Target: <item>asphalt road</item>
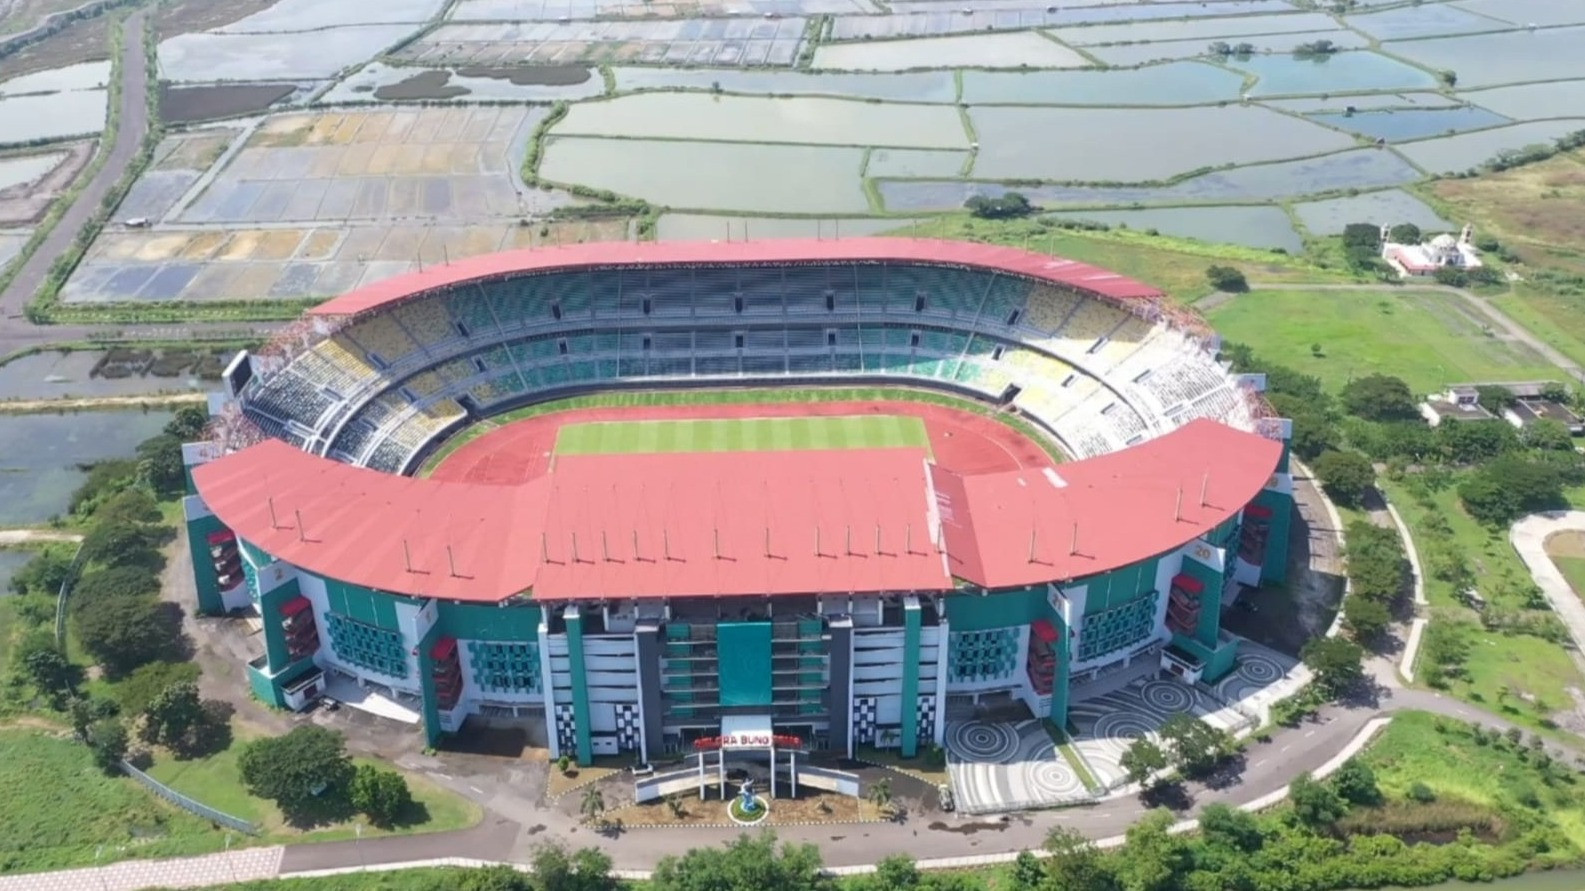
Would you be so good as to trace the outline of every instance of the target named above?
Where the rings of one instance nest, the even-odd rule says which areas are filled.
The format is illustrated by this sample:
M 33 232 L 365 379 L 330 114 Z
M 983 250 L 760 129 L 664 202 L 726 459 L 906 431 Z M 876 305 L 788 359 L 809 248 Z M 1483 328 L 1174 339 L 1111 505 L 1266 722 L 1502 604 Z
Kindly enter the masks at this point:
M 144 43 L 148 12 L 144 10 L 129 16 L 124 25 L 120 62 L 120 96 L 119 127 L 115 141 L 104 164 L 8 286 L 0 296 L 0 313 L 8 322 L 21 316 L 26 305 L 44 284 L 55 261 L 70 249 L 74 240 L 124 174 L 138 153 L 149 127 L 147 103 L 149 75 Z M 18 332 L 18 327 L 14 323 L 5 325 L 7 337 Z

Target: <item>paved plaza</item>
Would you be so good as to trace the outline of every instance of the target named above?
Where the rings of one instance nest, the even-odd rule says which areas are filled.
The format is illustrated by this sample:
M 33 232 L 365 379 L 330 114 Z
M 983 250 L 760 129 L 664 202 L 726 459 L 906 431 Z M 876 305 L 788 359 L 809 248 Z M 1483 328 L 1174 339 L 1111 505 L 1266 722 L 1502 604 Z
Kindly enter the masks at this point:
M 1030 719 L 1015 724 L 972 721 L 949 724 L 945 738 L 956 808 L 965 813 L 1001 812 L 1087 801 L 1092 798 L 1073 766 L 1059 753 L 1041 721 Z

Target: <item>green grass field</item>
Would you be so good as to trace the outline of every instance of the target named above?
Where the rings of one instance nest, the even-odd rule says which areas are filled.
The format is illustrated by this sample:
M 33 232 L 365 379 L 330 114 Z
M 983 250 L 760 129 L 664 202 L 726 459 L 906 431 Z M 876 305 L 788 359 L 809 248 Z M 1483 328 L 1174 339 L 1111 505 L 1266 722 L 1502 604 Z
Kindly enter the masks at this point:
M 1576 595 L 1585 598 L 1585 557 L 1552 555 L 1551 559 L 1573 589 Z
M 869 415 L 863 416 L 659 420 L 625 422 L 597 422 L 567 425 L 559 429 L 555 452 L 560 455 L 596 454 L 812 450 L 905 447 L 928 447 L 928 438 L 922 420 L 917 417 Z
M 1257 355 L 1319 377 L 1328 388 L 1335 391 L 1352 378 L 1379 372 L 1403 378 L 1416 393 L 1431 393 L 1450 383 L 1480 380 L 1534 380 L 1560 377 L 1560 371 L 1527 346 L 1487 336 L 1477 318 L 1454 297 L 1443 294 L 1386 289 L 1363 292 L 1313 291 L 1259 291 L 1239 296 L 1210 310 L 1208 320 L 1225 339 L 1250 345 Z M 1320 355 L 1313 353 L 1312 345 L 1320 345 Z

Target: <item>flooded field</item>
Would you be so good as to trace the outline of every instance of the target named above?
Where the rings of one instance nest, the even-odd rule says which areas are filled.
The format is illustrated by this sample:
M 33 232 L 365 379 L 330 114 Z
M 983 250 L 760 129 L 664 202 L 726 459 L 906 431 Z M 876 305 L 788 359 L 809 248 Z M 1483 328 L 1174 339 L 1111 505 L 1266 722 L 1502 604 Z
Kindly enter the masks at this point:
M 1460 88 L 1571 78 L 1585 78 L 1585 54 L 1577 51 L 1585 40 L 1585 28 L 1576 27 L 1518 31 L 1411 41 L 1396 41 L 1384 44 L 1383 49 L 1431 68 L 1456 71 Z
M 260 112 L 298 91 L 297 84 L 240 84 L 216 86 L 177 87 L 161 85 L 159 99 L 160 115 L 162 120 L 175 123 L 193 122 Z
M 1205 57 L 1207 49 L 1207 41 L 1189 40 L 1085 47 L 1086 51 L 1108 65 L 1117 66 L 1132 66 L 1168 60 L 1176 60 Z M 1250 44 L 1260 53 L 1287 57 L 1298 46 L 1318 40 L 1328 40 L 1341 49 L 1362 49 L 1369 46 L 1369 39 L 1353 31 L 1331 29 L 1331 30 L 1233 37 L 1233 42 Z M 1228 60 L 1232 63 L 1238 62 L 1240 58 Z
M 1257 56 L 1246 60 L 1241 58 L 1229 61 L 1233 67 L 1249 72 L 1258 78 L 1252 93 L 1261 96 L 1330 93 L 1376 90 L 1406 90 L 1435 88 L 1438 80 L 1430 73 L 1376 53 L 1359 51 L 1339 53 L 1314 59 L 1303 59 L 1292 56 Z
M 660 17 L 665 18 L 713 18 L 740 15 L 757 16 L 769 12 L 784 16 L 875 13 L 881 11 L 871 0 L 459 0 L 451 9 L 448 18 L 453 21 L 559 21 L 571 19 Z
M 614 69 L 617 92 L 664 89 L 683 89 L 745 93 L 833 95 L 860 98 L 889 99 L 917 102 L 953 102 L 958 97 L 954 74 L 949 71 L 856 74 L 720 69 L 683 69 L 622 67 Z
M 394 67 L 374 61 L 341 82 L 325 94 L 322 101 L 329 103 L 409 101 L 445 102 L 578 100 L 600 95 L 604 90 L 604 82 L 597 72 L 582 66 L 527 68 L 432 68 Z
M 3 273 L 29 239 L 32 233 L 25 230 L 0 230 L 0 273 Z
M 96 134 L 103 129 L 108 113 L 108 92 L 100 89 L 0 97 L 0 145 L 15 144 Z
M 959 175 L 969 160 L 969 153 L 944 151 L 884 148 L 872 150 L 865 172 L 870 177 L 907 178 L 950 177 Z
M 1456 228 L 1453 224 L 1442 218 L 1429 206 L 1413 195 L 1401 190 L 1394 189 L 1326 200 L 1294 204 L 1294 211 L 1305 227 L 1314 235 L 1339 235 L 1349 223 L 1372 222 L 1390 225 L 1411 223 L 1426 231 L 1439 232 Z
M 231 128 L 208 128 L 166 137 L 157 148 L 151 168 L 138 179 L 117 210 L 122 219 L 140 217 L 163 222 L 199 181 L 202 174 L 216 162 L 242 131 Z
M 1463 131 L 1483 129 L 1511 123 L 1510 119 L 1482 108 L 1466 107 L 1449 109 L 1368 111 L 1350 115 L 1346 113 L 1312 114 L 1310 119 L 1371 138 L 1379 138 L 1391 142 L 1419 139 Z
M 1403 144 L 1396 148 L 1413 163 L 1430 173 L 1444 173 L 1461 172 L 1477 166 L 1506 149 L 1514 149 L 1537 143 L 1549 142 L 1569 133 L 1585 128 L 1585 118 L 1564 120 L 1536 121 L 1503 128 Z M 1585 114 L 1585 109 L 1578 109 L 1577 113 Z
M 1353 138 L 1257 106 L 1231 106 L 1184 109 L 1019 109 L 1004 107 L 977 107 L 969 111 L 981 146 L 975 169 L 977 179 L 1037 178 L 1076 182 L 1133 182 L 1163 180 L 1205 167 L 1282 159 L 1342 149 L 1354 144 Z M 1237 140 L 1215 138 L 1224 133 L 1240 133 Z M 1173 151 L 1160 151 L 1165 144 L 1175 147 Z
M 106 354 L 94 351 L 42 352 L 20 357 L 0 366 L 0 392 L 13 399 L 57 399 L 73 397 L 135 396 L 208 389 L 215 383 L 200 375 L 194 367 L 171 374 L 131 374 L 121 377 L 94 376 L 94 371 Z M 231 357 L 229 353 L 217 354 L 207 368 L 214 372 Z
M 10 96 L 40 93 L 102 89 L 107 87 L 112 67 L 110 61 L 96 61 L 75 64 L 23 75 L 0 81 L 0 96 Z
M 1211 242 L 1223 242 L 1261 249 L 1281 249 L 1294 253 L 1302 251 L 1303 241 L 1281 208 L 1268 206 L 1227 206 L 1221 207 L 1166 208 L 1131 210 L 1070 211 L 1049 215 L 1054 218 L 1084 220 L 1140 230 L 1155 229 L 1163 234 Z
M 1053 33 L 1064 42 L 1078 46 L 1165 41 L 1195 40 L 1208 41 L 1258 35 L 1329 30 L 1337 27 L 1335 20 L 1319 12 L 1275 15 L 1252 15 L 1157 22 L 1143 22 L 1056 29 Z
M 564 64 L 591 62 L 716 66 L 789 66 L 794 62 L 805 31 L 806 19 L 794 17 L 773 20 L 757 19 L 721 19 L 564 22 L 529 24 L 445 24 L 407 46 L 398 55 L 402 60 L 432 66 L 476 65 L 481 66 Z
M 1349 16 L 1347 20 L 1350 25 L 1380 40 L 1395 40 L 1485 32 L 1508 29 L 1513 26 L 1508 22 L 1472 12 L 1465 8 L 1448 4 L 1422 4 L 1366 14 Z
M 1338 189 L 1367 189 L 1402 185 L 1418 180 L 1423 176 L 1403 159 L 1389 151 L 1358 149 L 1316 158 L 1251 166 L 1199 175 L 1167 187 L 1017 186 L 1017 190 L 1042 206 L 1083 205 L 1126 205 L 1137 203 L 1235 202 L 1283 199 Z M 881 181 L 877 186 L 887 211 L 906 213 L 957 209 L 973 195 L 998 196 L 1015 188 L 996 184 L 943 181 Z
M 1204 104 L 1238 99 L 1243 80 L 1239 75 L 1222 68 L 1198 62 L 1178 62 L 1132 70 L 1107 71 L 1091 70 L 1021 72 L 992 72 L 972 70 L 962 72 L 963 101 L 970 104 L 1148 105 L 1179 105 Z
M 575 105 L 553 129 L 554 134 L 781 143 L 911 146 L 930 148 L 967 148 L 969 141 L 956 108 L 941 106 L 875 103 L 821 97 L 771 98 L 685 93 L 646 93 Z
M 136 444 L 158 432 L 171 418 L 170 412 L 132 410 L 53 415 L 0 415 L 0 526 L 30 525 L 43 523 L 66 510 L 71 492 L 87 477 L 80 465 L 112 458 L 132 457 Z
M 432 18 L 443 5 L 444 0 L 381 0 L 377 3 L 327 3 L 322 0 L 279 0 L 269 7 L 215 30 L 232 34 L 254 33 L 304 32 L 338 27 L 383 24 L 421 24 Z
M 554 182 L 580 182 L 669 207 L 796 213 L 865 213 L 869 208 L 859 178 L 864 149 L 839 147 L 626 140 L 570 137 L 554 137 L 547 142 L 539 174 Z
M 42 218 L 52 202 L 66 191 L 91 158 L 94 142 L 77 142 L 46 150 L 18 151 L 0 159 L 0 225 L 24 225 L 33 223 Z
M 158 50 L 161 74 L 165 79 L 181 82 L 245 81 L 327 79 L 348 66 L 368 60 L 412 32 L 412 25 L 361 25 L 288 33 L 247 33 L 213 32 L 184 34 L 161 41 Z
M 918 221 L 897 218 L 877 219 L 853 218 L 843 219 L 771 218 L 668 213 L 658 219 L 656 238 L 663 241 L 695 240 L 734 241 L 767 238 L 837 238 L 880 234 L 913 224 Z
M 1024 67 L 1073 68 L 1088 67 L 1091 63 L 1078 53 L 1042 36 L 1039 32 L 1017 32 L 983 35 L 895 40 L 866 43 L 827 44 L 816 49 L 812 66 L 817 69 L 901 71 L 911 69 L 959 67 L 1012 68 Z
M 1461 93 L 1461 98 L 1515 119 L 1534 119 L 1552 117 L 1573 109 L 1585 108 L 1585 79 L 1504 87 Z

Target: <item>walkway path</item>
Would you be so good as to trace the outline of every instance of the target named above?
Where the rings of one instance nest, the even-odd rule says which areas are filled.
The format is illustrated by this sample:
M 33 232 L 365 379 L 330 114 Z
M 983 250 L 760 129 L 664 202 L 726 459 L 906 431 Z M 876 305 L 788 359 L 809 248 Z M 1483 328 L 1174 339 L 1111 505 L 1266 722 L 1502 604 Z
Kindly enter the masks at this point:
M 202 392 L 92 397 L 70 397 L 43 399 L 28 399 L 0 401 L 0 414 L 20 414 L 44 412 L 106 409 L 155 405 L 202 404 L 207 403 L 208 395 Z
M 1547 553 L 1545 547 L 1546 540 L 1556 533 L 1568 531 L 1585 532 L 1585 511 L 1563 511 L 1534 514 L 1515 523 L 1509 532 L 1511 542 L 1546 597 L 1555 614 L 1563 621 L 1577 650 L 1585 651 L 1585 605 Z
M 83 536 L 78 533 L 49 529 L 27 528 L 0 529 L 0 547 L 12 547 L 35 543 L 68 542 L 80 542 Z

